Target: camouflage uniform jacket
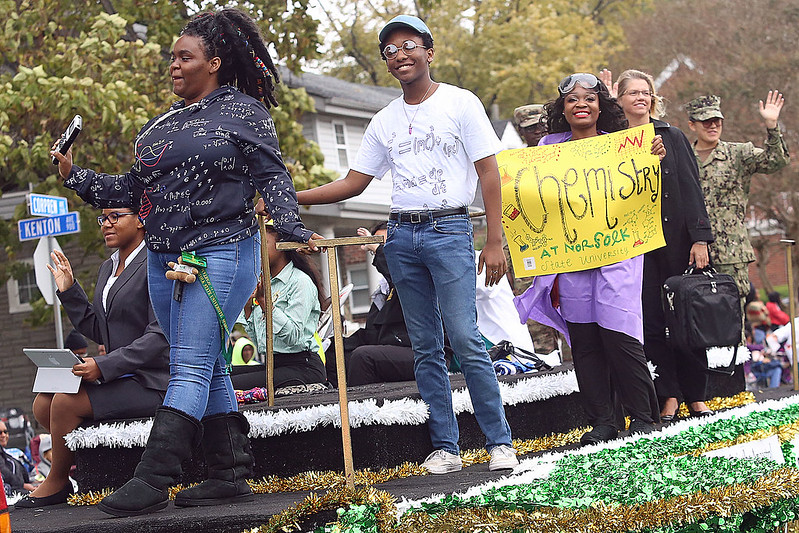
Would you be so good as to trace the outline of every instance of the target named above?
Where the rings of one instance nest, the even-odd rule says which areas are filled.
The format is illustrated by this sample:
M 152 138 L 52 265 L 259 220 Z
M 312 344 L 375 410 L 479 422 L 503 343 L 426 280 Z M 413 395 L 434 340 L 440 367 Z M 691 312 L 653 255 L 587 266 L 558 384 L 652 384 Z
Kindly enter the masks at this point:
M 756 259 L 748 237 L 745 220 L 752 175 L 756 173 L 774 173 L 787 165 L 790 157 L 779 128 L 769 129 L 765 149 L 755 147 L 751 142 L 737 143 L 720 141 L 716 147 L 704 162 L 700 160 L 694 143 L 693 149 L 698 161 L 701 183 L 715 241 L 710 247 L 710 255 L 714 264 L 750 263 Z

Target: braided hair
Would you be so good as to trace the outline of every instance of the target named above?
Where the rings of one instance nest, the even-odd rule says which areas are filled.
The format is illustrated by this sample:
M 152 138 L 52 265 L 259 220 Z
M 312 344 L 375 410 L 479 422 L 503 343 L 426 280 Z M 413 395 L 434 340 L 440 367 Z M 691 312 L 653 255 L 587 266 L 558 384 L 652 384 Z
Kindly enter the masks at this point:
M 596 89 L 599 101 L 600 114 L 596 124 L 597 130 L 610 133 L 625 129 L 629 126 L 623 110 L 616 100 L 610 94 L 605 84 L 600 81 Z M 554 100 L 549 102 L 544 106 L 547 117 L 547 133 L 559 133 L 571 131 L 571 127 L 566 120 L 564 113 L 565 95 L 560 95 Z
M 243 92 L 263 102 L 267 108 L 279 105 L 275 96 L 275 87 L 279 80 L 279 76 L 259 30 L 253 19 L 238 9 L 224 9 L 219 11 L 202 13 L 193 18 L 181 31 L 181 35 L 198 37 L 203 43 L 206 60 L 217 56 L 222 60 L 218 75 L 220 84 L 228 84 L 236 86 Z

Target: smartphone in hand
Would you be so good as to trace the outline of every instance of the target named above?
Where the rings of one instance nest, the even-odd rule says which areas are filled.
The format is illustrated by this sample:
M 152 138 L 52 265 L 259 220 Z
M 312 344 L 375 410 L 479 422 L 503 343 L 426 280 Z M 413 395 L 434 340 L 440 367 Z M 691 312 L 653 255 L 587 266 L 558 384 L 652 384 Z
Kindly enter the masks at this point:
M 65 155 L 66 153 L 79 135 L 82 129 L 82 119 L 81 115 L 75 115 L 67 128 L 60 138 L 56 147 L 55 150 Z M 59 161 L 53 156 L 52 161 L 53 165 L 58 165 Z
M 84 363 L 86 362 L 84 358 L 77 354 L 74 354 L 74 351 L 73 354 L 77 359 L 78 359 L 80 363 Z M 91 382 L 93 384 L 97 385 L 101 385 L 102 383 L 99 379 Z

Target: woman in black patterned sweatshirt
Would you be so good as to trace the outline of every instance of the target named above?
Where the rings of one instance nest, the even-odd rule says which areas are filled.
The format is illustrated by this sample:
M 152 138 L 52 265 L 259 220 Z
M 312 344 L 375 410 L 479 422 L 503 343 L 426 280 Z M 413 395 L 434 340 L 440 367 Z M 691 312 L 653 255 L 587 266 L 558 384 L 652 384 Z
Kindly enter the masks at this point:
M 117 517 L 145 514 L 167 507 L 167 489 L 181 474 L 181 461 L 190 456 L 193 442 L 201 438 L 209 469 L 209 479 L 200 485 L 178 493 L 175 503 L 184 507 L 250 500 L 253 496 L 246 482 L 252 466 L 246 418 L 239 413 L 227 369 L 229 362 L 228 324 L 233 324 L 254 289 L 260 269 L 259 245 L 253 202 L 256 190 L 260 192 L 283 239 L 309 243 L 319 236 L 305 228 L 299 218 L 295 190 L 282 159 L 273 122 L 267 107 L 278 104 L 273 93 L 278 76 L 255 22 L 239 10 L 228 9 L 198 15 L 184 28 L 172 51 L 170 73 L 174 92 L 180 99 L 167 112 L 146 123 L 135 140 L 133 166 L 127 173 L 115 176 L 73 166 L 71 152 L 63 156 L 54 152 L 64 183 L 92 205 L 104 208 L 132 206 L 138 209 L 147 231 L 149 290 L 154 311 L 170 343 L 170 379 L 163 406 L 158 409 L 147 446 L 132 480 L 102 501 L 98 508 Z M 190 263 L 205 264 L 198 283 L 182 283 L 176 291 L 165 275 L 178 254 Z

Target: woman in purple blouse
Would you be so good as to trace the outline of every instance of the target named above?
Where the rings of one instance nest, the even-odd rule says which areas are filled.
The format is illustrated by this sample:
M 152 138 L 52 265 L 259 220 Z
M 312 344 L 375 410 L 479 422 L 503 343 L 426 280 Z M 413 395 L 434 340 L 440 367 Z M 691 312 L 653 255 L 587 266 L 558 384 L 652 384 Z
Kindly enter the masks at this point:
M 659 410 L 654 387 L 644 355 L 641 299 L 643 256 L 637 256 L 607 266 L 557 275 L 557 299 L 559 303 L 559 313 L 566 324 L 571 342 L 573 361 L 583 404 L 593 429 L 581 436 L 581 444 L 592 444 L 616 438 L 620 429 L 624 429 L 620 403 L 631 418 L 630 433 L 649 431 L 658 417 Z M 623 110 L 610 95 L 606 86 L 593 74 L 577 73 L 564 78 L 558 86 L 559 97 L 546 105 L 549 134 L 538 145 L 546 145 L 588 138 L 627 128 L 627 123 Z M 652 152 L 662 157 L 665 153 L 661 140 L 657 137 L 653 143 Z M 556 285 L 553 275 L 549 287 Z

